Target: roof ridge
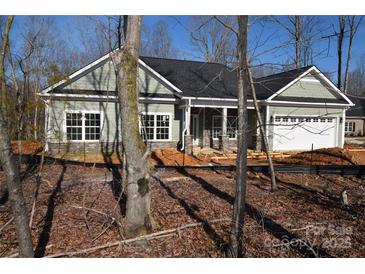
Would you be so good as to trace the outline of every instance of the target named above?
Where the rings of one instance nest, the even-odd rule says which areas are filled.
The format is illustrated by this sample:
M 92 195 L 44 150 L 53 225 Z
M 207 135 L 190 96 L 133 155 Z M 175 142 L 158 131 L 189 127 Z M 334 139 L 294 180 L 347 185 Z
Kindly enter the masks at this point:
M 314 65 L 310 65 L 302 67 L 289 70 L 280 72 L 278 73 L 271 74 L 261 77 L 255 78 L 255 80 L 258 80 L 271 77 L 274 76 L 279 76 L 277 75 L 293 72 L 298 72 L 304 70 L 306 70 L 310 68 L 316 66 Z
M 139 58 L 150 58 L 164 60 L 178 61 L 185 62 L 204 63 L 202 64 L 215 64 L 220 65 L 226 67 L 227 67 L 227 65 L 217 62 L 202 61 L 192 60 L 188 60 L 172 58 L 168 58 L 158 57 L 148 56 L 140 55 Z

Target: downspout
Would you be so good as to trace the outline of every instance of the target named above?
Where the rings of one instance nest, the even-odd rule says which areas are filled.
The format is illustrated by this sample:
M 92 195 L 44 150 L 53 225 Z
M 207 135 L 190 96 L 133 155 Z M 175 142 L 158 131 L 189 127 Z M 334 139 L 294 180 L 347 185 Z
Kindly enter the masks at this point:
M 182 148 L 181 146 L 180 151 L 183 151 L 185 148 L 185 139 L 184 137 L 187 130 L 187 126 L 186 111 L 186 106 L 184 109 L 184 128 L 182 134 Z M 188 104 L 190 107 L 191 103 L 191 99 L 188 99 Z

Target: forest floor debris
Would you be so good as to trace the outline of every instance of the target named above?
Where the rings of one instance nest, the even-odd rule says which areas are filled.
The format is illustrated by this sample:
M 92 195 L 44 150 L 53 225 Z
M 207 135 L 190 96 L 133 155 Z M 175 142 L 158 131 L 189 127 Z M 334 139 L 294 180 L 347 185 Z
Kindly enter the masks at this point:
M 43 175 L 32 228 L 33 241 L 38 257 L 62 253 L 76 252 L 87 249 L 91 251 L 74 254 L 78 257 L 222 257 L 229 237 L 230 222 L 211 222 L 218 219 L 231 218 L 235 176 L 234 172 L 221 172 L 194 170 L 160 172 L 154 175 L 151 184 L 152 199 L 151 210 L 157 225 L 155 232 L 173 229 L 192 223 L 203 223 L 177 232 L 169 233 L 168 236 L 97 249 L 96 247 L 123 240 L 118 224 L 112 224 L 114 218 L 121 221 L 125 205 L 117 202 L 122 190 L 112 176 L 112 172 L 106 169 L 69 165 L 44 165 Z M 333 257 L 365 257 L 365 219 L 363 197 L 350 196 L 354 190 L 365 188 L 364 182 L 360 179 L 351 177 L 308 175 L 304 174 L 278 174 L 279 191 L 270 193 L 270 179 L 262 174 L 250 172 L 248 180 L 245 233 L 246 256 L 251 257 L 306 257 L 310 256 Z M 0 256 L 9 256 L 18 252 L 13 221 L 2 229 L 0 236 Z M 23 166 L 23 171 L 29 172 L 23 182 L 25 197 L 30 211 L 35 182 L 35 175 L 32 168 Z M 0 199 L 0 228 L 12 219 L 9 200 L 4 193 Z M 344 207 L 341 199 L 344 189 L 349 193 L 349 205 Z M 99 212 L 88 210 L 85 217 L 84 212 L 77 207 L 89 208 Z M 0 181 L 4 183 L 4 174 L 0 171 Z M 84 192 L 87 196 L 83 205 Z

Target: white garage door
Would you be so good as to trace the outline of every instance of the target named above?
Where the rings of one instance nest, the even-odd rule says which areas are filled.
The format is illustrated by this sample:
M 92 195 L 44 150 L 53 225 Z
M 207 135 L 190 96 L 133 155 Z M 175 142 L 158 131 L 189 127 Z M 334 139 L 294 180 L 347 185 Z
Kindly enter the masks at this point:
M 303 117 L 281 116 L 276 116 L 274 119 L 274 123 L 273 150 L 310 150 L 313 144 L 313 149 L 332 147 L 336 147 L 336 118 L 327 117 L 323 118 Z

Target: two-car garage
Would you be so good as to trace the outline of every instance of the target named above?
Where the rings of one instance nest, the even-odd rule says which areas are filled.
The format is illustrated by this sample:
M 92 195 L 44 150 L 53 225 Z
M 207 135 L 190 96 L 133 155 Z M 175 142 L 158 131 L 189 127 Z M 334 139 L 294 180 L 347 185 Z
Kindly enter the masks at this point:
M 309 150 L 313 147 L 314 149 L 321 148 L 335 147 L 339 145 L 338 134 L 338 128 L 340 125 L 340 117 L 320 116 L 291 116 L 278 115 L 273 118 L 273 129 L 272 131 L 273 135 L 272 144 L 273 150 Z

